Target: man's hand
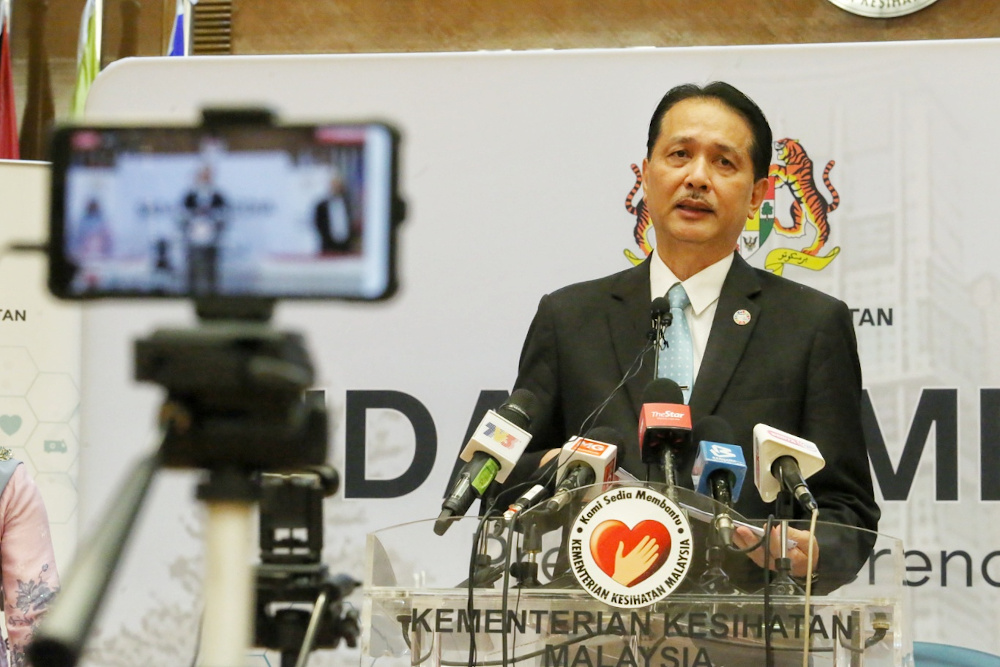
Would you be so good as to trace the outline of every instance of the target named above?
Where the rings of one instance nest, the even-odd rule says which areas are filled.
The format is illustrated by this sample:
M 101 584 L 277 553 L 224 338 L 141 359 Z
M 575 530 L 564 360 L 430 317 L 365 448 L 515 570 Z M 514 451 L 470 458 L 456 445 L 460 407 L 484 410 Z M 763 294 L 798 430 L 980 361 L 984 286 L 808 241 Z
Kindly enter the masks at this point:
M 619 542 L 616 554 L 613 580 L 624 586 L 628 586 L 638 577 L 645 573 L 651 564 L 656 560 L 658 553 L 658 547 L 655 539 L 646 535 L 628 555 L 624 555 L 625 542 Z
M 813 541 L 813 569 L 815 573 L 819 558 L 819 546 L 815 539 L 809 531 L 802 530 L 789 527 L 787 531 L 788 538 L 796 543 L 794 547 L 790 545 L 787 551 L 787 555 L 791 562 L 791 575 L 797 577 L 805 577 L 807 573 L 808 542 Z M 761 540 L 744 526 L 737 526 L 733 541 L 735 545 L 741 549 L 748 548 Z M 771 570 L 775 570 L 775 560 L 780 557 L 781 550 L 780 541 L 780 527 L 775 525 L 767 542 L 770 547 L 769 565 Z M 764 545 L 747 554 L 758 566 L 763 567 L 764 563 Z
M 561 452 L 561 448 L 555 448 L 548 451 L 543 455 L 539 462 L 538 468 L 543 467 L 547 463 L 558 456 Z

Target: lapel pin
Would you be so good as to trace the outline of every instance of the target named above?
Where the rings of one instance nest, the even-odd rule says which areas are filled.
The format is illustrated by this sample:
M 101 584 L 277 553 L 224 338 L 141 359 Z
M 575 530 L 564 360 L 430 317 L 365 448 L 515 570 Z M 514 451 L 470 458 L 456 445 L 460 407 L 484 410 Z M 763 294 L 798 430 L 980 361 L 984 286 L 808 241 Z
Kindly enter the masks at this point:
M 740 309 L 734 313 L 733 318 L 734 322 L 739 326 L 743 326 L 747 324 L 751 321 L 751 315 L 749 311 L 744 309 Z

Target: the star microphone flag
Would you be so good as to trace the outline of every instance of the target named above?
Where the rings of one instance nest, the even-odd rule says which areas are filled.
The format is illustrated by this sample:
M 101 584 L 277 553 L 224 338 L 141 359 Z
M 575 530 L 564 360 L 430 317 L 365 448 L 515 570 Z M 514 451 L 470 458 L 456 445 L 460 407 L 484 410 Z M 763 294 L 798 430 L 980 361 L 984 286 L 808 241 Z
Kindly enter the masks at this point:
M 10 5 L 9 0 L 3 0 L 0 4 L 0 21 L 2 21 L 2 31 L 0 31 L 0 159 L 18 159 L 20 155 L 17 122 L 17 116 L 12 75 L 10 46 L 11 42 L 9 31 Z
M 71 115 L 75 117 L 82 116 L 90 86 L 100 70 L 101 36 L 103 0 L 87 0 L 81 17 L 81 21 L 77 57 L 77 75 L 72 100 Z

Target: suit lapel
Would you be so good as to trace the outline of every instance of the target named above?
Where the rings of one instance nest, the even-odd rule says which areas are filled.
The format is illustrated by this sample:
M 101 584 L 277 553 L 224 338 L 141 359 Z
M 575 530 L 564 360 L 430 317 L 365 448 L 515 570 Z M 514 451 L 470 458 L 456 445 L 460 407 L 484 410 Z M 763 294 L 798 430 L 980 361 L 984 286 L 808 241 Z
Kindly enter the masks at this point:
M 647 336 L 650 325 L 650 305 L 649 257 L 645 262 L 628 271 L 619 274 L 619 279 L 612 287 L 610 296 L 612 300 L 608 313 L 608 324 L 616 357 L 623 377 L 636 362 L 637 357 L 647 343 Z M 652 356 L 651 352 L 643 355 L 643 365 L 637 374 L 626 382 L 625 390 L 633 410 L 638 418 L 642 394 L 646 385 L 653 379 Z
M 761 289 L 753 269 L 737 254 L 723 285 L 709 338 L 692 394 L 690 402 L 692 413 L 699 417 L 712 414 L 727 387 L 758 321 L 760 308 L 753 298 Z M 735 321 L 735 314 L 745 310 L 749 315 L 749 322 L 741 325 Z

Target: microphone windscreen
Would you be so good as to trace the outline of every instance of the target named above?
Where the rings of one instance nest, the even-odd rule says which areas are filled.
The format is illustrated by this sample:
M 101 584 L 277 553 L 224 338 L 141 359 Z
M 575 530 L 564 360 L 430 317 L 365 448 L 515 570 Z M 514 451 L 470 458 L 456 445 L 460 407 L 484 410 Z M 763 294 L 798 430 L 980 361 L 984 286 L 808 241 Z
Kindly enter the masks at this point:
M 726 472 L 730 482 L 731 503 L 739 498 L 746 473 L 746 462 L 742 447 L 734 443 L 732 429 L 724 419 L 714 415 L 703 417 L 695 424 L 692 433 L 697 449 L 697 455 L 691 469 L 692 480 L 697 493 L 713 497 L 711 486 L 716 471 L 722 470 Z
M 692 441 L 697 442 L 707 441 L 719 443 L 735 443 L 731 427 L 725 420 L 715 415 L 709 415 L 696 422 L 692 431 Z
M 524 430 L 528 430 L 536 410 L 537 400 L 534 394 L 529 390 L 522 388 L 514 390 L 510 396 L 495 412 Z
M 676 382 L 668 378 L 657 378 L 650 382 L 645 388 L 643 392 L 642 399 L 642 404 L 655 404 L 659 403 L 668 404 L 682 404 L 684 403 L 682 390 Z
M 663 296 L 659 296 L 652 300 L 650 307 L 651 311 L 651 317 L 655 319 L 660 317 L 664 314 L 669 313 L 670 309 L 669 300 Z

